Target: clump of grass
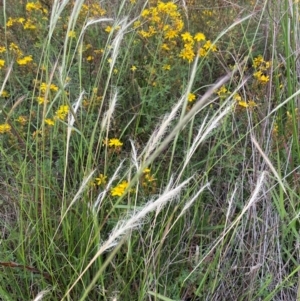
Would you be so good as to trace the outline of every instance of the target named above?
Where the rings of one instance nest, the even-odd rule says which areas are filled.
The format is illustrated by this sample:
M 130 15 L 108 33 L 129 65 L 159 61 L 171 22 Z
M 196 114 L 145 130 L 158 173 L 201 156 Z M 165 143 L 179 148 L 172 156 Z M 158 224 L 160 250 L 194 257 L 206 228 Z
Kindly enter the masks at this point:
M 170 1 L 119 1 L 113 7 L 111 1 L 28 1 L 4 1 L 0 22 L 4 29 L 0 41 L 0 73 L 2 78 L 0 93 L 1 209 L 1 297 L 5 300 L 109 300 L 146 300 L 218 300 L 222 298 L 256 300 L 292 300 L 298 297 L 298 168 L 299 164 L 298 113 L 297 23 L 299 4 L 286 1 L 280 6 L 270 6 L 267 1 L 238 1 L 234 5 L 216 6 L 214 2 L 198 3 L 192 0 L 175 3 Z M 261 37 L 267 34 L 268 38 L 263 46 Z

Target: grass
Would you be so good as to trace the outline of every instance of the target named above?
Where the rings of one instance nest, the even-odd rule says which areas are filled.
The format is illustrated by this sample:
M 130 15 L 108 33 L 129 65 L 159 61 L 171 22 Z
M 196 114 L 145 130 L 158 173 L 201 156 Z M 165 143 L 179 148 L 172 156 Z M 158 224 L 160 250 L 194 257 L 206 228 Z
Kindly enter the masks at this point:
M 123 0 L 117 1 L 40 1 L 2 0 L 0 23 L 3 29 L 0 33 L 0 166 L 0 207 L 1 223 L 0 298 L 4 300 L 289 300 L 299 300 L 299 128 L 298 97 L 299 1 L 197 1 L 193 0 L 172 2 Z

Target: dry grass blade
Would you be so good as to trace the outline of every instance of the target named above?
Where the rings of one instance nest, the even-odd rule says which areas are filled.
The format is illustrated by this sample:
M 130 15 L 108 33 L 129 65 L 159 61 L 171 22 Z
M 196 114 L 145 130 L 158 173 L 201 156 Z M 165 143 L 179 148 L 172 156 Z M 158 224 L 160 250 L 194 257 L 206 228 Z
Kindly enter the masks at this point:
M 240 221 L 244 215 L 249 209 L 257 200 L 258 199 L 265 180 L 266 174 L 264 170 L 257 181 L 256 187 L 253 192 L 251 197 L 247 204 L 243 209 L 242 211 L 235 220 L 235 221 L 230 224 L 227 228 L 225 228 L 222 234 L 216 241 L 212 246 L 209 251 L 199 262 L 193 270 L 184 280 L 185 283 L 196 270 L 205 260 L 217 247 L 223 240 L 228 233 L 236 226 L 237 226 Z
M 253 135 L 251 135 L 251 139 L 254 145 L 261 155 L 267 164 L 274 175 L 278 181 L 278 182 L 281 186 L 284 192 L 287 193 L 285 187 L 284 182 L 283 184 L 282 180 L 279 175 L 275 168 L 268 157 L 265 153 L 261 148 L 259 144 Z

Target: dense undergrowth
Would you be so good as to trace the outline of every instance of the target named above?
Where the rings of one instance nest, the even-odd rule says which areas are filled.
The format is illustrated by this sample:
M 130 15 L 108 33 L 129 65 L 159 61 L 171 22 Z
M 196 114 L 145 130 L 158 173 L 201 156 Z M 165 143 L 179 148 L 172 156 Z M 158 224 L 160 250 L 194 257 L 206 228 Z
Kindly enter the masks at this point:
M 47 0 L 41 1 L 3 0 L 1 5 L 0 58 L 0 195 L 1 236 L 0 253 L 0 300 L 295 300 L 300 297 L 299 283 L 299 110 L 299 1 L 234 1 L 208 0 L 165 1 L 149 0 L 89 1 Z

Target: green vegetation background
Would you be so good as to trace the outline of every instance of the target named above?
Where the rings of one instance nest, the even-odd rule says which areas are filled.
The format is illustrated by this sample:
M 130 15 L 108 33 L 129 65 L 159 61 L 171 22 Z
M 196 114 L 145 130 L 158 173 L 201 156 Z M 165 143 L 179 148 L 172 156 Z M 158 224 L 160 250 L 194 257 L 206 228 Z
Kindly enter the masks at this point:
M 246 1 L 199 0 L 171 1 L 148 0 L 90 1 L 46 0 L 40 1 L 4 0 L 0 2 L 0 243 L 0 300 L 295 300 L 300 297 L 299 280 L 299 95 L 299 1 L 252 0 Z

